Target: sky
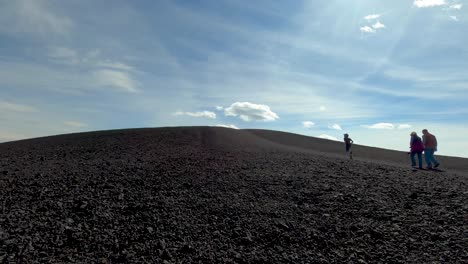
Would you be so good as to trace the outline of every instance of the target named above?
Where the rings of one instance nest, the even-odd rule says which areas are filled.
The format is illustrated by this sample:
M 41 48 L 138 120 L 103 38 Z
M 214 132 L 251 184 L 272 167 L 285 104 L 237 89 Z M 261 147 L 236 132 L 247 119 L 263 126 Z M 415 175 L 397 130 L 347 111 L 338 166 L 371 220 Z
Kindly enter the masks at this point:
M 468 103 L 468 0 L 405 0 L 385 1 L 365 0 L 291 1 L 195 0 L 191 1 L 173 0 L 102 1 L 88 0 L 0 0 L 0 142 L 66 133 L 125 128 L 180 126 L 222 126 L 238 129 L 252 128 L 278 130 L 341 141 L 345 132 L 358 144 L 405 151 L 409 149 L 409 133 L 426 128 L 438 138 L 438 155 L 468 157 Z

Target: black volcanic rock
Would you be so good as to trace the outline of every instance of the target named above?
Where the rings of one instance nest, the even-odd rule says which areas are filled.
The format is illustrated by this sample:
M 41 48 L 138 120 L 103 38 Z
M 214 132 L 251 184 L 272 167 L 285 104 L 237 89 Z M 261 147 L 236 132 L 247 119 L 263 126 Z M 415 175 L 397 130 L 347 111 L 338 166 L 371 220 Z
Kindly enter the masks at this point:
M 407 156 L 399 152 L 353 145 L 355 160 L 346 160 L 341 143 L 280 132 L 260 130 L 239 130 L 205 127 L 120 130 L 63 135 L 0 144 L 0 263 L 245 263 L 468 263 L 466 213 L 468 209 L 468 163 L 466 159 L 439 157 L 447 172 L 411 171 Z

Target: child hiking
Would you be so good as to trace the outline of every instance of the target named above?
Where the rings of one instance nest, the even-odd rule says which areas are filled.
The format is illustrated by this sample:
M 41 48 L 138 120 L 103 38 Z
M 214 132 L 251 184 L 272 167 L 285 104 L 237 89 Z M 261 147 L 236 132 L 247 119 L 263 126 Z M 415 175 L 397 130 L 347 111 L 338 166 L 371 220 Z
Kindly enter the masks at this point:
M 348 134 L 344 134 L 344 139 L 346 151 L 346 154 L 350 156 L 348 157 L 353 160 L 352 151 L 350 150 L 353 143 L 353 141 L 349 136 Z

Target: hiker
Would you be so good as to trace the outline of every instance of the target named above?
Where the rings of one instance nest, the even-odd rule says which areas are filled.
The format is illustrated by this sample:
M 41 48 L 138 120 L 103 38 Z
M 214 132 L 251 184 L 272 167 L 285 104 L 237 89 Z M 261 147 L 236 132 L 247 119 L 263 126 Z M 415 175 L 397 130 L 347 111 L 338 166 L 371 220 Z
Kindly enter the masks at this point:
M 421 139 L 417 134 L 416 132 L 411 132 L 410 137 L 411 135 L 410 144 L 410 155 L 412 166 L 412 167 L 416 167 L 415 155 L 417 154 L 418 158 L 418 168 L 423 170 L 422 166 L 423 162 L 422 161 L 422 152 L 424 151 L 424 147 L 423 143 Z
M 432 164 L 434 164 L 434 168 L 436 168 L 441 164 L 435 159 L 434 154 L 437 150 L 437 140 L 435 136 L 430 133 L 429 133 L 427 129 L 423 129 L 422 132 L 423 134 L 422 139 L 424 146 L 424 150 L 425 158 L 427 166 L 428 169 L 432 169 Z
M 352 151 L 350 151 L 350 149 L 353 143 L 353 140 L 350 138 L 348 134 L 344 134 L 344 140 L 346 149 L 346 153 L 349 155 L 350 159 L 353 159 L 352 155 Z

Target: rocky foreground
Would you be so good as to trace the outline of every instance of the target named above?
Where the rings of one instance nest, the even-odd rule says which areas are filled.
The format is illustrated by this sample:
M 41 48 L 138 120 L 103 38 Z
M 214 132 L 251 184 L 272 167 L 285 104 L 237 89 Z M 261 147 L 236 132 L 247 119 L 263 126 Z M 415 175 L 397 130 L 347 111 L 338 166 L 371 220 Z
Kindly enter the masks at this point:
M 452 172 L 412 171 L 406 167 L 367 159 L 346 160 L 340 153 L 325 153 L 332 143 L 325 140 L 310 139 L 312 143 L 305 148 L 292 147 L 272 141 L 276 134 L 287 142 L 284 133 L 270 132 L 266 138 L 261 132 L 216 128 L 198 127 L 124 130 L 74 134 L 0 144 L 0 263 L 263 263 L 468 263 L 468 175 L 462 171 Z M 367 149 L 361 148 L 363 156 Z

